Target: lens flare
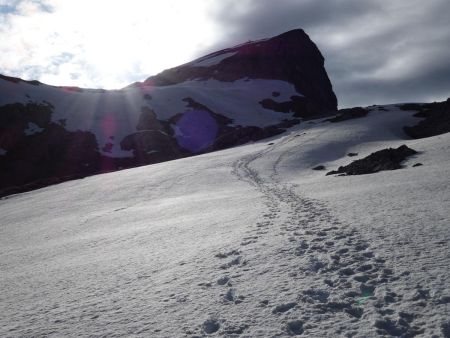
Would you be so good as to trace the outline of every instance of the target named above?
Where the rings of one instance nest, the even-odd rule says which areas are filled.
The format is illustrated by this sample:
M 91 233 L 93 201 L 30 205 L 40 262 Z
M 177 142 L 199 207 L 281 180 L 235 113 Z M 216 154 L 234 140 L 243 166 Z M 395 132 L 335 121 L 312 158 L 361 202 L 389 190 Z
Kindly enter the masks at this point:
M 218 128 L 216 121 L 209 112 L 202 110 L 194 110 L 185 112 L 177 124 L 177 143 L 183 148 L 195 153 L 199 152 L 210 146 L 217 136 Z

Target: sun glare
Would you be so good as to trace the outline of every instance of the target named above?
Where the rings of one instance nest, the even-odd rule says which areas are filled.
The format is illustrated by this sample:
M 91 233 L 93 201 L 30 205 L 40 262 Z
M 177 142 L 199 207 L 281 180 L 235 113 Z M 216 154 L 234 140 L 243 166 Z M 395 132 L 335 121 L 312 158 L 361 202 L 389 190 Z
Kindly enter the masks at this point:
M 142 80 L 163 70 L 189 61 L 214 41 L 215 33 L 213 23 L 208 14 L 212 3 L 205 0 L 192 0 L 188 1 L 176 0 L 150 1 L 128 0 L 127 2 L 91 0 L 70 1 L 50 0 L 52 12 L 39 12 L 37 8 L 26 8 L 27 15 L 13 17 L 18 36 L 23 36 L 23 31 L 34 32 L 32 40 L 16 39 L 11 35 L 8 45 L 28 51 L 27 58 L 20 63 L 44 65 L 44 71 L 31 73 L 27 76 L 38 76 L 41 81 L 53 84 L 95 87 L 101 87 L 110 89 L 123 87 L 134 81 Z M 65 53 L 71 56 L 62 62 L 59 56 Z

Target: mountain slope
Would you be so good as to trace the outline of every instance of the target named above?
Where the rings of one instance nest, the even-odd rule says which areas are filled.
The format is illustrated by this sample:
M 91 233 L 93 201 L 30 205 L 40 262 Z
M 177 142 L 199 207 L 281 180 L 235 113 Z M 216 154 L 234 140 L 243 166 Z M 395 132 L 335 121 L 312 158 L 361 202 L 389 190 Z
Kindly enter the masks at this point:
M 198 336 L 256 337 L 301 335 L 313 337 L 336 336 L 368 337 L 379 336 L 448 336 L 450 325 L 448 318 L 450 298 L 449 270 L 450 150 L 449 133 L 424 139 L 411 140 L 403 133 L 403 126 L 418 123 L 413 111 L 402 111 L 395 106 L 373 107 L 366 117 L 334 123 L 318 120 L 303 123 L 272 139 L 199 156 L 72 181 L 0 200 L 0 236 L 2 271 L 0 278 L 2 289 L 0 332 L 2 336 L 37 336 L 41 335 L 80 336 L 104 335 L 113 336 L 193 337 Z M 404 161 L 402 169 L 358 176 L 334 177 L 312 168 L 320 164 L 331 170 L 386 147 L 398 148 L 403 143 L 420 153 Z M 411 167 L 419 161 L 423 166 Z M 347 153 L 359 154 L 350 158 Z
M 141 83 L 136 83 L 121 90 L 111 91 L 49 86 L 35 81 L 26 81 L 0 75 L 0 196 L 87 175 L 165 161 L 230 147 L 282 133 L 288 127 L 298 123 L 301 118 L 310 118 L 333 113 L 337 110 L 337 102 L 324 67 L 324 59 L 315 45 L 302 30 L 294 30 L 273 38 L 245 44 L 211 54 L 185 65 L 165 71 Z

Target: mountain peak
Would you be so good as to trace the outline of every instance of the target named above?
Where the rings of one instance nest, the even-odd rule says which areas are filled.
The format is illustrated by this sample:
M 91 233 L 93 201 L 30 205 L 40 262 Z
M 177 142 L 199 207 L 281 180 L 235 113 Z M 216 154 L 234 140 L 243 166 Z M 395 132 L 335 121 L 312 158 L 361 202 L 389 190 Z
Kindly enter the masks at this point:
M 192 80 L 206 80 L 211 79 L 226 82 L 231 82 L 241 79 L 265 79 L 286 81 L 293 84 L 298 92 L 305 96 L 303 110 L 309 115 L 325 114 L 337 110 L 337 100 L 324 67 L 324 58 L 317 47 L 302 29 L 295 29 L 274 37 L 245 43 L 209 54 L 184 65 L 169 69 L 147 79 L 144 83 L 159 86 L 164 86 L 176 84 Z
M 300 28 L 296 28 L 282 33 L 274 37 L 274 38 L 278 38 L 295 37 L 295 36 L 302 37 L 307 37 L 309 38 L 305 31 L 304 30 Z

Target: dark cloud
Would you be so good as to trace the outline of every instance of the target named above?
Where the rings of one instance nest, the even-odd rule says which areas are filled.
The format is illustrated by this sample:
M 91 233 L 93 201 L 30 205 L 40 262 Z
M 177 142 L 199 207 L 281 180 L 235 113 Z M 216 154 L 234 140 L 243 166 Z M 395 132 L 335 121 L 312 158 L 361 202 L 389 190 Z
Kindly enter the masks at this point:
M 320 0 L 240 0 L 221 0 L 221 4 L 217 6 L 212 14 L 215 18 L 222 35 L 219 42 L 208 51 L 246 41 L 275 35 L 296 28 L 303 28 L 318 46 L 326 59 L 326 67 L 341 107 L 379 103 L 392 103 L 397 102 L 439 100 L 450 96 L 450 28 L 449 22 L 450 4 L 449 0 L 431 0 L 426 2 L 417 0 Z

